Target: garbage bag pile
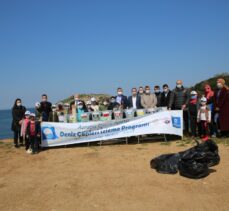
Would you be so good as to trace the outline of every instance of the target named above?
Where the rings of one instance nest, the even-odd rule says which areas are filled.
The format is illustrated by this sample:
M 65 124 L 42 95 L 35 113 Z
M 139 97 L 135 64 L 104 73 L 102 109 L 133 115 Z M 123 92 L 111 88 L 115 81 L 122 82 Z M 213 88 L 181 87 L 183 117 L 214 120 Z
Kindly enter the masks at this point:
M 159 156 L 151 160 L 150 164 L 151 168 L 156 170 L 157 172 L 167 174 L 175 174 L 179 171 L 180 175 L 188 178 L 197 179 L 205 177 L 209 175 L 210 171 L 209 167 L 211 167 L 219 164 L 220 158 L 218 151 L 218 146 L 214 141 L 210 139 L 200 144 L 198 141 L 196 141 L 197 145 L 187 150 L 178 153 L 174 153 L 166 154 Z

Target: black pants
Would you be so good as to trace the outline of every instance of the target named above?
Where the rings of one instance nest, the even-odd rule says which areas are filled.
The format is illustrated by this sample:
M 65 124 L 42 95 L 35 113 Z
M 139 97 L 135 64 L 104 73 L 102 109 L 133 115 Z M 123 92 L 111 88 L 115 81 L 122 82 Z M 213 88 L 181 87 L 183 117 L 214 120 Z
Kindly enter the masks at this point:
M 187 135 L 189 132 L 189 118 L 188 111 L 187 110 L 183 110 L 183 114 L 184 126 L 184 131 Z
M 202 137 L 203 136 L 209 135 L 209 123 L 208 123 L 205 121 L 200 121 L 199 124 L 199 130 L 200 134 L 198 134 Z
M 196 137 L 197 133 L 196 135 L 197 125 L 197 115 L 193 116 L 194 115 L 190 115 L 190 121 L 191 135 L 192 136 Z
M 33 153 L 36 152 L 38 152 L 38 138 L 34 136 L 31 136 L 30 139 L 31 148 Z
M 25 148 L 27 151 L 30 147 L 31 143 L 30 144 L 30 139 L 26 137 L 25 138 Z
M 18 140 L 19 138 L 20 144 L 23 144 L 23 137 L 21 135 L 21 130 L 16 130 L 18 131 L 14 131 L 14 145 L 17 146 L 18 146 Z

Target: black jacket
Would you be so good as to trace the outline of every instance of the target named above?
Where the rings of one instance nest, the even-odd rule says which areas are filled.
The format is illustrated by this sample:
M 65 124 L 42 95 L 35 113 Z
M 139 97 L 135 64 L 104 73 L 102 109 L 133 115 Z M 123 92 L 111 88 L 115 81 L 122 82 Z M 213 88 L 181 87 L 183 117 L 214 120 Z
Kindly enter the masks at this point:
M 189 97 L 187 89 L 186 90 L 183 86 L 182 88 L 176 88 L 172 91 L 174 92 L 173 99 L 173 108 L 176 109 L 180 110 L 182 107 L 182 105 L 186 105 L 187 106 L 189 101 Z
M 167 95 L 167 97 L 163 91 L 161 94 L 160 107 L 165 107 L 170 108 L 172 107 L 173 93 L 170 89 Z
M 141 105 L 141 98 L 138 94 L 136 97 L 137 97 L 136 101 L 136 105 L 137 109 L 142 109 L 143 107 Z M 132 96 L 129 96 L 128 99 L 128 106 L 129 108 L 133 108 L 133 105 Z
M 49 102 L 41 102 L 40 104 L 40 108 L 37 110 L 41 113 L 42 117 L 42 121 L 48 121 L 49 117 L 49 114 L 52 110 L 52 104 Z
M 161 107 L 161 97 L 162 93 L 160 91 L 159 93 L 155 93 L 155 94 L 157 98 L 157 105 L 155 106 L 160 107 Z
M 23 119 L 26 109 L 24 106 L 14 106 L 12 109 L 12 125 L 11 127 L 12 131 L 16 131 L 14 132 L 20 131 L 21 125 L 19 125 L 19 121 Z

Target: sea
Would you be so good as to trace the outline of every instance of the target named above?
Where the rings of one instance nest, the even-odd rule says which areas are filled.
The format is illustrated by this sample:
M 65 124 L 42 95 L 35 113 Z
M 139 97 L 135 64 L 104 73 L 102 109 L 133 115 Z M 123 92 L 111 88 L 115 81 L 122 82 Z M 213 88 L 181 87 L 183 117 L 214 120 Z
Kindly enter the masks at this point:
M 10 109 L 6 110 L 0 110 L 0 139 L 9 139 L 13 138 L 13 131 L 11 131 L 12 115 L 12 110 Z M 34 112 L 34 108 L 30 108 L 32 109 L 26 109 L 32 112 Z

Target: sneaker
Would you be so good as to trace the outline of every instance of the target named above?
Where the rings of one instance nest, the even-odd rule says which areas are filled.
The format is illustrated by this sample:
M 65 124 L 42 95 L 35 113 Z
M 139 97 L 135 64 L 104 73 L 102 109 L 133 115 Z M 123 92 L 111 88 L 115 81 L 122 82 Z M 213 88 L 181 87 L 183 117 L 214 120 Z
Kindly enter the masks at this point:
M 32 152 L 31 148 L 30 150 L 29 148 L 26 152 L 26 153 L 31 154 Z

